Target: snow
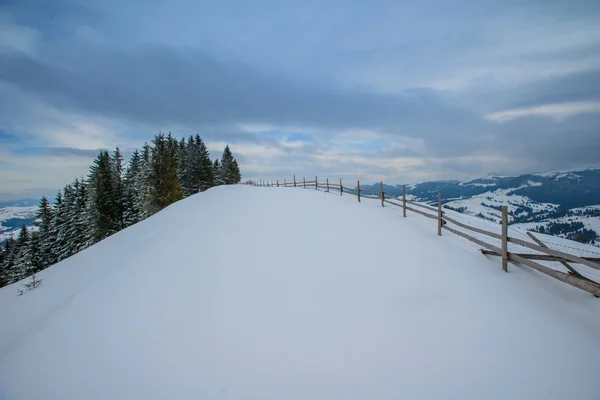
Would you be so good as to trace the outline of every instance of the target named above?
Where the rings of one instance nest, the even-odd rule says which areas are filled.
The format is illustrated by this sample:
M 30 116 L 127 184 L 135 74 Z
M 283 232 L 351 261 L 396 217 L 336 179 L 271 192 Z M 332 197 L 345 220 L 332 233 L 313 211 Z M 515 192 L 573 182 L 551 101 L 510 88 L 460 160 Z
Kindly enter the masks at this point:
M 12 219 L 24 219 L 31 218 L 35 217 L 38 207 L 36 206 L 19 207 L 15 206 L 4 207 L 0 208 L 0 227 L 3 222 Z
M 497 207 L 507 205 L 509 212 L 515 212 L 519 206 L 525 205 L 530 208 L 535 212 L 551 211 L 557 208 L 557 205 L 549 203 L 542 203 L 536 202 L 525 196 L 523 196 L 512 193 L 522 187 L 507 189 L 498 189 L 492 192 L 487 192 L 463 199 L 455 200 L 448 202 L 447 205 L 455 209 L 462 207 L 466 207 L 466 212 L 471 215 L 476 215 L 480 213 L 490 220 L 497 222 L 501 222 L 501 211 L 492 208 L 487 206 L 493 206 Z M 513 220 L 513 216 L 509 216 L 509 221 Z
M 0 399 L 132 399 L 155 398 L 200 399 L 409 399 L 507 399 L 598 399 L 600 392 L 596 363 L 600 355 L 600 301 L 591 295 L 525 267 L 510 264 L 508 275 L 501 271 L 499 257 L 484 257 L 475 244 L 449 233 L 437 237 L 436 222 L 411 212 L 403 219 L 399 208 L 381 208 L 379 201 L 356 202 L 356 197 L 299 188 L 257 188 L 238 185 L 213 189 L 188 198 L 40 273 L 43 286 L 17 297 L 19 283 L 0 289 Z M 456 212 L 459 218 L 488 223 Z
M 17 237 L 21 227 L 12 227 L 3 226 L 2 223 L 8 220 L 13 219 L 24 219 L 34 218 L 38 208 L 37 206 L 6 206 L 4 207 L 0 207 L 0 242 L 4 241 L 10 237 L 16 238 Z M 23 203 L 27 203 L 27 201 L 23 201 Z

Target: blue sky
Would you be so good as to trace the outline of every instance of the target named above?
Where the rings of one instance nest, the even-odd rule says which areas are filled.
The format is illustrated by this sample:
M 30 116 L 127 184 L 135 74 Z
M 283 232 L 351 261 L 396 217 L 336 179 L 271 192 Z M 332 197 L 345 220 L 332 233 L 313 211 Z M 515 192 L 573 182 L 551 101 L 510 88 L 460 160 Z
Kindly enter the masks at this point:
M 139 147 L 161 129 L 178 135 L 201 134 L 215 157 L 230 143 L 245 178 L 280 179 L 294 175 L 339 177 L 393 183 L 476 177 L 490 173 L 509 174 L 598 166 L 600 149 L 600 6 L 598 1 L 327 1 L 292 1 L 90 0 L 12 0 L 0 2 L 0 200 L 49 194 L 86 172 L 98 149 L 120 147 L 127 152 Z

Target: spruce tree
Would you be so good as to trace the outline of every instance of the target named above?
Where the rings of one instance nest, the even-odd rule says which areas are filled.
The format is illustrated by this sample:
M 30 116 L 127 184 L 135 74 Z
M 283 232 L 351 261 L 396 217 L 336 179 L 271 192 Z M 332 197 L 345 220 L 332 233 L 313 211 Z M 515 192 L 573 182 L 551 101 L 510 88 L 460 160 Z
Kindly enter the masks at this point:
M 241 173 L 236 159 L 234 159 L 232 163 L 232 176 L 233 180 L 232 183 L 236 184 L 241 182 Z
M 92 231 L 91 235 L 94 243 L 99 241 L 109 236 L 118 231 L 120 226 L 119 211 L 118 193 L 115 193 L 117 185 L 115 182 L 116 175 L 109 155 L 107 151 L 102 151 L 94 161 L 94 165 L 90 169 L 90 173 L 88 177 L 90 205 L 89 210 L 92 227 Z
M 51 247 L 53 243 L 53 240 L 51 236 L 51 226 L 53 218 L 53 210 L 48 200 L 45 196 L 40 200 L 40 204 L 36 216 L 40 221 L 39 229 L 40 255 L 41 263 L 44 267 L 50 265 L 52 261 L 51 251 Z
M 210 158 L 210 154 L 204 143 L 198 134 L 195 138 L 195 143 L 199 156 L 200 171 L 200 175 L 199 190 L 202 191 L 206 190 L 213 186 L 214 186 L 214 177 L 213 166 L 212 162 Z
M 26 275 L 28 276 L 32 274 L 40 271 L 46 267 L 44 256 L 42 250 L 42 235 L 40 231 L 33 231 L 30 235 L 28 246 L 28 251 L 29 253 L 26 261 L 27 263 L 27 271 Z
M 53 217 L 50 229 L 50 234 L 48 240 L 48 244 L 50 247 L 50 260 L 48 264 L 49 266 L 61 260 L 61 255 L 65 247 L 64 229 L 65 219 L 65 213 L 62 196 L 62 192 L 58 191 L 53 209 Z
M 193 169 L 193 154 L 194 150 L 192 140 L 187 143 L 183 137 L 179 143 L 178 160 L 178 178 L 183 196 L 186 197 L 194 193 L 193 174 L 194 173 Z
M 123 185 L 123 176 L 124 172 L 123 167 L 123 157 L 118 146 L 114 152 L 111 158 L 113 189 L 113 194 L 115 205 L 115 222 L 117 231 L 124 228 L 124 199 L 125 195 Z
M 241 176 L 237 162 L 234 157 L 228 145 L 227 145 L 224 150 L 221 160 L 220 170 L 221 178 L 224 184 L 238 184 L 241 180 Z
M 150 192 L 150 181 L 152 173 L 152 147 L 145 142 L 141 156 L 141 164 L 140 173 L 137 178 L 136 187 L 138 192 L 136 198 L 137 206 L 140 211 L 140 220 L 142 220 L 153 214 L 150 204 L 151 199 Z
M 150 181 L 149 188 L 151 213 L 157 212 L 171 204 L 183 198 L 179 182 L 177 165 L 178 166 L 177 154 L 178 142 L 172 138 L 171 133 L 166 137 L 161 133 L 156 135 L 153 144 L 151 162 Z
M 16 241 L 12 237 L 8 237 L 5 241 L 4 245 L 1 252 L 0 271 L 0 287 L 7 285 L 13 282 L 12 277 L 12 272 L 13 268 L 16 263 Z
M 16 259 L 11 269 L 10 274 L 10 281 L 15 282 L 27 276 L 30 251 L 29 250 L 29 242 L 30 236 L 29 231 L 26 225 L 23 225 L 19 233 L 16 243 L 16 249 L 15 256 L 16 254 Z
M 214 163 L 213 164 L 213 178 L 214 184 L 215 186 L 222 185 L 225 183 L 223 176 L 221 164 L 219 163 L 219 159 L 215 159 Z
M 140 207 L 141 203 L 140 199 L 142 190 L 141 186 L 142 160 L 139 152 L 135 150 L 130 159 L 129 164 L 124 179 L 124 190 L 125 194 L 124 205 L 124 226 L 126 227 L 135 224 L 141 220 L 141 212 Z

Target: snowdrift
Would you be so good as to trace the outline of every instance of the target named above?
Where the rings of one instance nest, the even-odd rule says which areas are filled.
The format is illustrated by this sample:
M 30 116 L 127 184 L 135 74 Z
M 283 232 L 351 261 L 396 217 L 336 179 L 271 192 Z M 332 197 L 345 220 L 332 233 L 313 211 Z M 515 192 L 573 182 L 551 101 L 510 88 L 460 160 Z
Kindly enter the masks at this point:
M 435 222 L 411 213 L 404 219 L 398 209 L 381 208 L 379 202 L 311 190 L 235 186 L 215 188 L 184 200 L 143 221 L 42 272 L 43 286 L 17 297 L 18 283 L 0 289 L 0 399 L 309 399 L 477 399 L 525 398 L 530 399 L 600 399 L 597 361 L 600 356 L 600 301 L 589 294 L 528 269 L 510 264 L 508 274 L 501 272 L 499 260 L 482 256 L 477 246 L 453 234 L 437 237 Z

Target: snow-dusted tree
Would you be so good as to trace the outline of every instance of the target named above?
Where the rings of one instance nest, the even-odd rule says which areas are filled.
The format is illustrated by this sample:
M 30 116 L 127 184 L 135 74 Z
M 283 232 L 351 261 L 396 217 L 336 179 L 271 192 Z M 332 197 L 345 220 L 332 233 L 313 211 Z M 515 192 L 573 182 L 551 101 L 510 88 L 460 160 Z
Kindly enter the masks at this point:
M 138 190 L 136 198 L 137 206 L 140 211 L 140 221 L 152 215 L 152 209 L 150 205 L 151 198 L 150 193 L 150 180 L 152 172 L 152 147 L 145 142 L 141 155 L 140 166 L 140 173 L 137 177 L 137 183 L 136 183 Z
M 110 155 L 105 151 L 101 151 L 91 168 L 88 178 L 89 192 L 89 208 L 91 228 L 92 228 L 91 236 L 95 243 L 111 235 L 119 230 L 120 223 L 119 216 L 119 208 L 118 195 L 115 191 L 117 186 L 115 182 L 115 174 L 112 161 Z
M 141 212 L 140 207 L 141 203 L 140 198 L 143 190 L 141 186 L 142 181 L 141 177 L 142 171 L 142 160 L 139 152 L 135 150 L 130 159 L 127 170 L 124 177 L 124 191 L 125 195 L 124 202 L 124 226 L 126 227 L 135 224 L 141 220 Z
M 186 143 L 185 139 L 182 138 L 179 143 L 178 152 L 178 178 L 183 197 L 186 197 L 194 193 L 193 183 L 193 160 L 194 162 L 193 154 L 194 150 L 193 146 L 193 142 Z
M 234 157 L 228 145 L 227 145 L 224 150 L 222 157 L 221 156 L 220 174 L 224 184 L 235 184 L 240 182 L 241 176 L 237 162 Z
M 213 164 L 213 181 L 215 186 L 221 185 L 225 184 L 225 180 L 223 174 L 222 168 L 219 159 L 215 159 L 214 163 Z
M 236 159 L 234 159 L 232 163 L 231 174 L 232 180 L 231 184 L 232 183 L 236 184 L 241 182 L 241 173 Z
M 66 247 L 64 233 L 65 218 L 66 219 L 62 193 L 58 191 L 53 208 L 53 218 L 50 227 L 50 231 L 47 245 L 50 245 L 50 251 L 49 258 L 50 256 L 49 266 L 61 260 L 61 255 Z
M 111 157 L 112 180 L 113 184 L 113 196 L 115 203 L 115 226 L 117 231 L 124 228 L 124 214 L 125 194 L 123 184 L 124 172 L 123 161 L 123 157 L 118 146 Z
M 29 255 L 30 255 L 29 248 L 29 244 L 30 234 L 28 229 L 26 225 L 23 225 L 19 233 L 16 243 L 16 258 L 13 266 L 10 271 L 10 283 L 15 282 L 27 276 Z
M 43 257 L 42 248 L 42 235 L 40 231 L 33 231 L 30 233 L 30 237 L 28 245 L 29 249 L 28 248 L 29 253 L 26 261 L 27 275 L 33 274 L 42 270 L 47 266 Z
M 178 173 L 177 169 L 178 163 L 177 159 L 178 147 L 178 143 L 170 134 L 167 136 L 161 133 L 156 135 L 153 143 L 151 163 L 150 183 L 149 188 L 151 213 L 154 213 L 179 200 L 183 197 L 179 183 Z
M 1 287 L 13 282 L 12 279 L 12 271 L 14 266 L 16 262 L 17 255 L 16 242 L 12 237 L 8 237 L 5 241 L 4 245 L 0 251 L 0 287 Z
M 199 161 L 200 167 L 199 176 L 199 190 L 202 191 L 206 190 L 214 185 L 214 178 L 213 167 L 212 162 L 210 158 L 210 154 L 206 146 L 198 134 L 195 138 L 195 147 L 196 145 Z
M 36 216 L 40 221 L 39 225 L 40 243 L 40 251 L 41 263 L 44 267 L 50 265 L 52 261 L 51 252 L 51 247 L 54 241 L 51 236 L 51 226 L 53 218 L 53 209 L 45 195 L 40 201 L 39 207 Z

